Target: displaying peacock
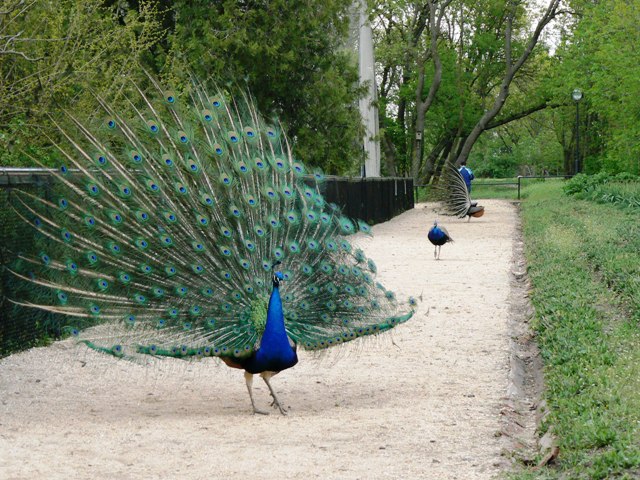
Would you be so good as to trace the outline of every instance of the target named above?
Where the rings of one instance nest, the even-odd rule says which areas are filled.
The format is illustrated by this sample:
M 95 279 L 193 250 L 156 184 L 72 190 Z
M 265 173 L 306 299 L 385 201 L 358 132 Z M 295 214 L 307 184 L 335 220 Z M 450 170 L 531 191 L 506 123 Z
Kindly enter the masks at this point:
M 428 239 L 434 246 L 434 258 L 439 261 L 440 257 L 441 246 L 449 242 L 453 242 L 453 238 L 449 234 L 445 227 L 439 225 L 437 220 L 435 220 L 433 225 L 430 229 L 427 235 Z
M 253 375 L 260 374 L 270 390 L 275 408 L 286 414 L 270 383 L 271 376 L 298 363 L 296 349 L 321 350 L 391 329 L 412 317 L 415 301 L 400 302 L 377 281 L 375 263 L 346 238 L 356 233 L 358 238 L 371 232 L 368 224 L 345 217 L 337 206 L 326 203 L 321 192 L 323 176 L 317 169 L 310 173 L 292 154 L 290 144 L 278 125 L 270 125 L 262 119 L 248 94 L 233 98 L 218 89 L 212 94 L 195 80 L 182 95 L 164 89 L 152 78 L 146 92 L 136 86 L 127 116 L 98 98 L 104 117 L 101 122 L 85 122 L 67 112 L 57 120 L 61 141 L 53 139 L 63 163 L 54 173 L 53 198 L 42 198 L 26 191 L 13 190 L 10 202 L 19 216 L 34 227 L 39 250 L 17 254 L 10 271 L 21 281 L 33 284 L 29 298 L 13 298 L 15 303 L 65 315 L 68 333 L 91 349 L 121 358 L 172 357 L 181 359 L 218 357 L 230 366 L 245 370 L 245 377 L 254 413 L 267 413 L 257 409 L 252 392 Z
M 471 217 L 480 217 L 484 215 L 484 207 L 472 201 L 466 184 L 460 172 L 452 164 L 448 164 L 443 167 L 443 171 L 437 191 L 444 209 L 442 213 L 460 218 L 467 216 L 469 221 Z

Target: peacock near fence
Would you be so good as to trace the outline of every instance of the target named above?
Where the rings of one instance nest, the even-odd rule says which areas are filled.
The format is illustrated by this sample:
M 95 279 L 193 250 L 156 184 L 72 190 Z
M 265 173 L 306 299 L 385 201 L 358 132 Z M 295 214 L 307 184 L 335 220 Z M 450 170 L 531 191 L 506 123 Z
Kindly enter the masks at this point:
M 64 315 L 67 332 L 89 348 L 121 358 L 139 360 L 147 356 L 186 359 L 218 357 L 231 367 L 243 369 L 254 413 L 267 413 L 257 408 L 252 392 L 253 375 L 260 374 L 272 394 L 273 406 L 286 413 L 270 384 L 271 376 L 298 363 L 296 349 L 321 350 L 387 331 L 412 317 L 416 303 L 412 297 L 403 303 L 376 281 L 376 265 L 349 237 L 371 234 L 368 224 L 345 217 L 337 206 L 326 203 L 320 191 L 324 176 L 319 170 L 310 171 L 293 156 L 290 143 L 277 122 L 269 124 L 258 113 L 250 95 L 231 96 L 218 88 L 211 92 L 195 79 L 181 95 L 165 89 L 152 77 L 148 90 L 134 86 L 126 115 L 99 98 L 101 121 L 84 121 L 68 111 L 56 118 L 59 135 L 51 136 L 62 163 L 53 173 L 56 185 L 52 199 L 15 189 L 9 201 L 21 219 L 33 226 L 39 247 L 34 252 L 17 252 L 10 268 L 16 282 L 29 282 L 31 293 L 12 302 Z

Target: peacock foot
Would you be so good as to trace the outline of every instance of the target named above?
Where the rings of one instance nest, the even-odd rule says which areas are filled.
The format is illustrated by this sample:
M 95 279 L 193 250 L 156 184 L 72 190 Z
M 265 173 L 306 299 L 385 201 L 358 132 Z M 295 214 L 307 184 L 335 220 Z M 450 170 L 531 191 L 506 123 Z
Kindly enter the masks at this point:
M 283 408 L 277 400 L 277 399 L 273 398 L 275 399 L 271 402 L 270 406 L 279 410 L 282 415 L 288 415 L 288 412 L 284 409 Z

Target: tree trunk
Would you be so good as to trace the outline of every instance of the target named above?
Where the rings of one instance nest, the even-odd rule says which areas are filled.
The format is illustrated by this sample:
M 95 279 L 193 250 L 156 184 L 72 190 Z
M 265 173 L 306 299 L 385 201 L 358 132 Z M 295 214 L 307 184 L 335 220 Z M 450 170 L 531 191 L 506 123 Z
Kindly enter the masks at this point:
M 425 117 L 434 100 L 441 83 L 442 75 L 442 66 L 437 47 L 437 42 L 440 32 L 440 27 L 445 8 L 450 4 L 452 0 L 445 0 L 440 7 L 439 11 L 436 13 L 436 6 L 437 0 L 433 0 L 429 2 L 429 14 L 430 44 L 429 53 L 432 59 L 434 67 L 434 74 L 429 91 L 425 100 L 422 100 L 424 90 L 425 76 L 425 64 L 426 58 L 422 57 L 420 61 L 418 82 L 416 90 L 416 114 L 412 169 L 412 176 L 417 179 L 419 177 L 422 161 L 424 145 L 424 133 Z
M 426 159 L 425 166 L 423 173 L 424 184 L 429 184 L 432 178 L 436 172 L 435 166 L 437 160 L 444 150 L 449 148 L 447 145 L 451 143 L 451 135 L 452 134 L 448 133 L 444 135 L 432 149 Z
M 387 175 L 392 176 L 397 176 L 396 163 L 396 150 L 394 145 L 391 139 L 386 134 L 382 134 L 382 146 L 384 153 L 383 159 L 385 163 L 386 167 L 386 171 Z M 380 121 L 379 130 L 384 132 L 382 123 L 383 115 L 380 115 Z

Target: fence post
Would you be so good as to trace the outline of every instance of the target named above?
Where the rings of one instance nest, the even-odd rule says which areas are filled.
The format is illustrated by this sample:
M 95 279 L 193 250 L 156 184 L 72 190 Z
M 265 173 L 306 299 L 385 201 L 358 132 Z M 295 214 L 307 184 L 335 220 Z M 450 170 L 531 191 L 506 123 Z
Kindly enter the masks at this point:
M 518 184 L 517 193 L 517 199 L 520 200 L 521 194 L 521 182 L 522 176 L 518 176 L 517 179 L 517 186 Z

